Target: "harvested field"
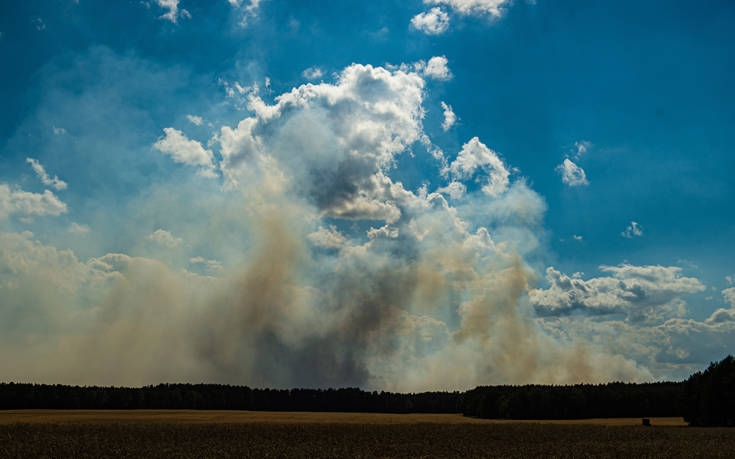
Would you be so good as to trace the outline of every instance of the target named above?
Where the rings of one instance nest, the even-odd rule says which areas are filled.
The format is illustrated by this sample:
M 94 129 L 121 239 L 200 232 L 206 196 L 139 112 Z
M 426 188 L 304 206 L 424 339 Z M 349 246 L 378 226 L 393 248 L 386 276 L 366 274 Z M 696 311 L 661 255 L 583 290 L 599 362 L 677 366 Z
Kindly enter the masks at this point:
M 617 426 L 637 426 L 641 424 L 641 418 L 586 419 L 570 420 L 492 420 L 466 417 L 459 414 L 397 414 L 375 413 L 315 412 L 274 412 L 252 411 L 200 410 L 10 410 L 0 412 L 0 424 L 25 423 L 66 423 L 73 422 L 96 423 L 142 422 L 239 424 L 246 423 L 265 423 L 288 424 L 296 423 L 337 424 L 421 424 L 425 423 L 444 424 L 479 424 L 532 423 L 555 424 L 589 424 Z M 651 423 L 656 426 L 687 426 L 682 418 L 651 418 Z
M 639 426 L 640 420 L 603 420 L 516 422 L 469 419 L 458 415 L 317 413 L 130 411 L 121 412 L 99 411 L 17 411 L 0 413 L 0 457 L 140 457 L 213 457 L 317 456 L 324 457 L 550 457 L 731 457 L 735 447 L 735 430 L 723 428 L 691 428 L 673 425 L 681 420 L 652 418 L 653 428 Z

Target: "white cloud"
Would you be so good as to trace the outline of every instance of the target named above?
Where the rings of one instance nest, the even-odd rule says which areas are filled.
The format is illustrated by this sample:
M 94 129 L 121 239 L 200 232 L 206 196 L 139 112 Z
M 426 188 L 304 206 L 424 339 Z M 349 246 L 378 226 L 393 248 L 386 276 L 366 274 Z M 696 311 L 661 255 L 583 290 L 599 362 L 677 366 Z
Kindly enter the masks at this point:
M 87 234 L 91 231 L 89 225 L 79 224 L 73 221 L 68 230 L 71 233 L 83 234 Z
M 735 308 L 735 287 L 731 287 L 733 288 L 723 289 L 722 293 L 725 299 L 725 301 L 729 302 L 732 308 Z
M 302 72 L 302 76 L 305 78 L 309 80 L 317 80 L 321 78 L 324 74 L 322 70 L 318 67 L 309 67 Z
M 622 237 L 630 239 L 634 237 L 642 237 L 643 233 L 642 229 L 636 221 L 632 221 L 625 231 L 621 232 Z
M 271 184 L 286 183 L 316 205 L 321 212 L 331 217 L 351 219 L 373 219 L 393 221 L 401 217 L 401 201 L 416 199 L 414 195 L 392 181 L 383 173 L 408 146 L 422 137 L 423 97 L 424 81 L 418 73 L 405 70 L 390 71 L 385 68 L 354 64 L 341 71 L 336 83 L 305 84 L 278 96 L 274 105 L 268 105 L 254 93 L 248 94 L 248 107 L 255 115 L 241 121 L 236 128 L 223 127 L 219 136 L 222 159 L 220 167 L 230 187 L 236 187 L 245 176 L 252 182 L 255 174 L 272 179 Z M 288 153 L 298 151 L 298 155 Z
M 153 147 L 166 154 L 170 155 L 175 162 L 181 163 L 193 166 L 199 166 L 201 175 L 209 177 L 215 177 L 216 175 L 213 159 L 213 155 L 212 151 L 204 148 L 200 142 L 189 139 L 181 132 L 171 127 L 164 129 L 164 136 L 154 143 Z
M 680 267 L 646 266 L 636 266 L 624 264 L 616 267 L 600 266 L 600 270 L 610 275 L 586 280 L 565 275 L 550 266 L 546 271 L 546 278 L 550 285 L 547 289 L 534 289 L 529 292 L 530 301 L 539 313 L 545 315 L 565 315 L 580 311 L 595 315 L 622 313 L 631 322 L 647 321 L 681 315 L 684 311 L 684 303 L 679 297 L 684 294 L 696 293 L 705 290 L 705 286 L 696 278 L 682 277 Z
M 203 118 L 199 116 L 189 114 L 186 117 L 189 122 L 197 126 L 201 126 L 204 122 Z
M 43 166 L 36 160 L 32 158 L 26 158 L 26 160 L 31 166 L 34 171 L 44 185 L 51 186 L 58 190 L 63 190 L 67 188 L 67 183 L 61 180 L 56 176 L 52 178 L 48 175 Z
M 589 347 L 602 347 L 617 355 L 623 355 L 636 361 L 640 365 L 648 368 L 656 379 L 680 380 L 687 377 L 693 372 L 701 369 L 709 362 L 729 353 L 735 344 L 735 321 L 711 322 L 680 318 L 672 318 L 657 324 L 634 323 L 615 319 L 603 320 L 599 317 L 583 315 L 548 317 L 538 319 L 538 323 L 550 334 L 570 343 L 584 342 Z
M 172 249 L 179 246 L 184 242 L 182 238 L 177 238 L 171 233 L 165 230 L 159 228 L 147 237 L 148 239 L 153 241 L 162 246 Z
M 442 127 L 444 131 L 447 131 L 456 123 L 457 117 L 453 110 L 451 106 L 442 101 L 441 106 L 443 110 L 444 119 L 442 123 Z
M 198 186 L 199 182 L 158 183 L 153 193 L 122 207 L 133 226 L 151 216 L 171 222 L 169 228 L 188 227 L 187 234 L 207 235 L 191 245 L 206 243 L 204 257 L 182 257 L 186 242 L 162 228 L 132 247 L 164 256 L 171 267 L 114 253 L 80 264 L 70 251 L 60 255 L 68 264 L 45 269 L 59 278 L 78 272 L 120 278 L 95 296 L 80 280 L 79 294 L 62 301 L 53 290 L 47 302 L 33 302 L 37 277 L 48 275 L 21 253 L 0 250 L 0 259 L 13 258 L 12 278 L 2 265 L 0 282 L 19 284 L 1 291 L 0 324 L 18 322 L 5 320 L 28 304 L 44 304 L 69 322 L 49 323 L 45 333 L 0 334 L 0 344 L 13 341 L 18 347 L 0 346 L 0 361 L 7 362 L 15 379 L 139 385 L 167 378 L 195 380 L 204 376 L 224 382 L 248 380 L 256 385 L 287 386 L 359 385 L 409 389 L 454 388 L 483 383 L 572 382 L 639 376 L 641 371 L 620 371 L 591 348 L 589 358 L 577 355 L 537 331 L 525 293 L 535 276 L 522 256 L 539 245 L 532 240 L 545 208 L 544 200 L 519 179 L 510 185 L 508 167 L 478 140 L 468 142 L 455 167 L 456 173 L 491 187 L 490 194 L 509 188 L 491 199 L 478 189 L 467 194 L 465 183 L 447 180 L 446 194 L 465 195 L 455 208 L 440 193 L 412 192 L 389 175 L 413 146 L 427 137 L 423 131 L 425 76 L 414 69 L 389 69 L 353 64 L 343 70 L 333 83 L 305 84 L 265 101 L 255 92 L 246 95 L 249 113 L 238 125 L 221 129 L 219 137 L 223 177 L 233 192 L 223 193 L 215 186 Z M 183 161 L 208 166 L 210 156 L 173 131 L 161 142 Z M 340 238 L 329 225 L 330 217 L 381 220 L 338 223 L 351 236 L 339 250 L 309 252 L 308 244 L 315 239 L 334 245 Z M 219 276 L 209 276 L 210 289 L 191 284 L 196 272 L 216 270 L 217 262 L 208 258 L 222 259 L 228 269 Z M 600 371 L 578 373 L 589 361 Z M 305 236 L 321 226 L 323 239 Z M 167 253 L 151 241 L 179 248 Z M 368 240 L 353 246 L 352 237 L 364 239 L 368 227 Z M 180 154 L 181 142 L 195 154 Z M 47 318 L 46 314 L 29 314 L 30 319 Z M 20 299 L 8 308 L 10 294 Z M 25 343 L 41 343 L 28 350 Z M 54 250 L 44 250 L 50 260 Z
M 720 308 L 711 314 L 711 316 L 707 319 L 705 323 L 712 324 L 727 322 L 735 322 L 735 308 L 726 309 L 724 308 Z
M 479 141 L 479 137 L 475 137 L 465 144 L 455 160 L 447 167 L 443 171 L 444 175 L 448 174 L 457 179 L 471 179 L 479 170 L 488 176 L 481 190 L 486 194 L 492 196 L 497 196 L 504 192 L 508 187 L 510 173 L 502 161 L 495 152 Z
M 41 194 L 23 191 L 18 189 L 13 190 L 6 184 L 0 184 L 0 220 L 8 216 L 14 214 L 19 214 L 23 216 L 57 216 L 67 212 L 67 206 L 55 196 L 53 192 L 46 190 Z
M 457 12 L 465 15 L 472 14 L 486 14 L 495 17 L 500 17 L 503 12 L 503 6 L 511 2 L 509 0 L 424 0 L 424 4 L 447 5 Z
M 451 181 L 447 186 L 439 188 L 436 192 L 448 195 L 452 199 L 460 199 L 465 195 L 466 191 L 466 187 L 463 183 L 455 181 Z
M 424 0 L 424 4 L 433 5 L 440 5 L 431 9 L 427 12 L 423 12 L 418 14 L 411 19 L 411 26 L 428 34 L 433 35 L 437 35 L 446 31 L 449 25 L 449 16 L 440 6 L 448 6 L 454 12 L 463 15 L 486 15 L 494 19 L 500 18 L 504 11 L 504 7 L 511 3 L 511 0 Z
M 383 226 L 378 228 L 371 227 L 366 233 L 367 237 L 372 240 L 380 238 L 389 239 L 394 239 L 398 238 L 400 232 L 398 228 L 392 227 L 388 225 Z
M 249 0 L 249 3 L 246 5 L 243 3 L 248 0 L 228 0 L 231 6 L 235 8 L 243 11 L 243 15 L 241 19 L 240 24 L 242 27 L 246 27 L 249 19 L 257 17 L 257 13 L 261 3 L 266 0 Z
M 76 290 L 83 282 L 89 278 L 89 267 L 79 261 L 71 250 L 59 250 L 54 247 L 44 245 L 37 241 L 33 233 L 26 231 L 22 233 L 0 233 L 0 271 L 4 272 L 0 280 L 0 292 L 3 296 L 3 308 L 0 308 L 0 317 L 7 312 L 7 302 L 13 303 L 13 294 L 2 287 L 14 285 L 20 279 L 33 277 L 42 280 L 41 284 L 35 286 L 35 290 L 51 287 L 55 295 L 66 292 Z M 28 308 L 40 306 L 35 304 L 27 304 Z
M 346 240 L 345 236 L 336 229 L 333 225 L 327 228 L 321 227 L 316 231 L 306 236 L 308 239 L 314 246 L 325 248 L 340 248 L 345 244 Z
M 566 157 L 561 165 L 557 166 L 556 170 L 561 174 L 563 183 L 573 187 L 578 186 L 585 186 L 589 184 L 587 180 L 585 172 L 583 169 L 567 158 Z
M 714 324 L 726 322 L 735 322 L 735 287 L 725 289 L 721 292 L 726 302 L 730 304 L 730 308 L 721 308 L 712 313 L 712 315 L 705 321 L 709 324 Z
M 424 67 L 422 61 L 416 66 L 423 66 L 422 71 L 424 75 L 430 78 L 445 81 L 452 78 L 452 74 L 448 67 L 448 59 L 444 56 L 436 56 L 429 59 L 429 60 Z
M 179 17 L 187 18 L 191 17 L 190 13 L 184 9 L 179 10 L 179 0 L 156 0 L 158 6 L 168 11 L 159 17 L 162 19 L 168 20 L 173 23 L 177 23 Z
M 416 29 L 430 35 L 437 35 L 441 34 L 447 30 L 449 26 L 449 15 L 439 7 L 434 7 L 427 12 L 423 12 L 418 14 L 411 19 L 411 25 Z

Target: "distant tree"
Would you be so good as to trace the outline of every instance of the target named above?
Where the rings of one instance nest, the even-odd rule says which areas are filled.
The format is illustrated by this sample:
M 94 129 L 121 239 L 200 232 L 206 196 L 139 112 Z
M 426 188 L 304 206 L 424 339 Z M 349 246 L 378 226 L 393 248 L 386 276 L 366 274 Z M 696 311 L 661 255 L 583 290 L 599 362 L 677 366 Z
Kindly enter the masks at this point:
M 714 362 L 703 372 L 698 372 L 692 375 L 685 384 L 683 402 L 685 413 L 684 418 L 690 425 L 701 426 L 735 426 L 735 358 L 730 355 L 719 362 Z

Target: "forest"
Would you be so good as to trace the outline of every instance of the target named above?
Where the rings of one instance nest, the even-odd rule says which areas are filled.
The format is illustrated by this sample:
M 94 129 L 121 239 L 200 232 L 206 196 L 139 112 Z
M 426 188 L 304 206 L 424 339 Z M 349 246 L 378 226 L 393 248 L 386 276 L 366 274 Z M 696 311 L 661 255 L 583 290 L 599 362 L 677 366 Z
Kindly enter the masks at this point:
M 510 386 L 483 386 L 464 392 L 429 392 L 405 394 L 362 390 L 358 388 L 320 389 L 262 389 L 240 386 L 205 384 L 162 384 L 137 388 L 0 383 L 0 409 L 196 409 L 219 410 L 380 412 L 385 413 L 462 413 L 466 416 L 502 419 L 572 419 L 626 417 L 665 417 L 682 416 L 692 425 L 735 426 L 735 359 L 730 355 L 719 362 L 714 362 L 703 372 L 697 372 L 683 382 L 583 384 L 564 386 L 540 385 Z

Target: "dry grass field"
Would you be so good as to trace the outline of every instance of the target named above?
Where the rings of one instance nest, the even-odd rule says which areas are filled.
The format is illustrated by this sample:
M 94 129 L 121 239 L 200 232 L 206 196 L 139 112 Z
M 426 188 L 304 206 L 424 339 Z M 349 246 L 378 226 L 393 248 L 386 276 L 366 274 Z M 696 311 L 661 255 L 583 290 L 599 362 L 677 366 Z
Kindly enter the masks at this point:
M 493 421 L 465 418 L 459 415 L 316 413 L 197 411 L 52 411 L 0 411 L 0 457 L 284 457 L 656 457 L 732 457 L 735 453 L 735 430 L 723 428 L 687 428 L 679 418 L 652 418 L 653 427 L 641 427 L 639 419 L 586 420 L 572 421 Z

